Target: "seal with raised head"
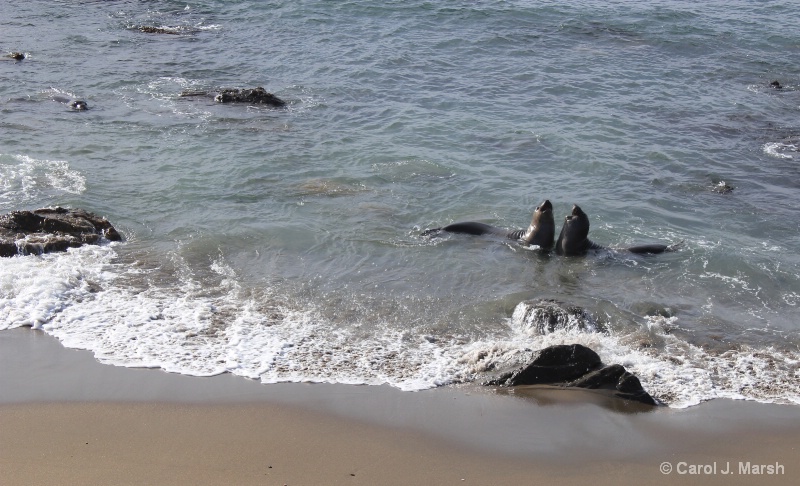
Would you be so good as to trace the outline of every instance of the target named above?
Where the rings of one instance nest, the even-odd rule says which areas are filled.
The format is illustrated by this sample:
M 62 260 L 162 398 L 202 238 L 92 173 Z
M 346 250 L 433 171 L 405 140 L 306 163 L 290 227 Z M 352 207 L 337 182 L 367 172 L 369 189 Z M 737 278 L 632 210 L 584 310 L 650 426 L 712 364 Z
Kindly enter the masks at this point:
M 553 245 L 555 230 L 555 223 L 550 200 L 546 200 L 536 208 L 533 213 L 531 223 L 527 229 L 509 230 L 478 222 L 461 222 L 425 231 L 422 236 L 427 236 L 441 231 L 474 235 L 493 234 L 515 240 L 519 240 L 525 244 L 538 246 L 543 249 L 550 249 Z
M 609 249 L 595 243 L 588 239 L 589 227 L 589 221 L 588 217 L 579 206 L 573 205 L 571 213 L 565 217 L 564 223 L 557 241 L 555 250 L 557 254 L 567 256 L 577 256 L 586 254 L 590 250 L 594 250 Z M 626 251 L 637 254 L 657 254 L 673 250 L 674 246 L 658 244 L 650 244 L 618 249 L 610 248 L 613 250 L 619 250 Z

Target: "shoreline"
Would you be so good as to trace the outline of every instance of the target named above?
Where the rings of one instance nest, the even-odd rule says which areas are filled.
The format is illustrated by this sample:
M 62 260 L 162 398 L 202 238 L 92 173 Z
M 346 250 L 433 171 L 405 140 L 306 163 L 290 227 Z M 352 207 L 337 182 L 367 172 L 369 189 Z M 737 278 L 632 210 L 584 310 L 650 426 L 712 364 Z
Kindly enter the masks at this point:
M 688 409 L 644 408 L 591 392 L 542 388 L 518 390 L 507 396 L 479 386 L 446 387 L 418 392 L 403 392 L 389 387 L 295 383 L 265 384 L 228 374 L 204 378 L 172 374 L 159 370 L 123 368 L 100 364 L 86 351 L 68 349 L 43 332 L 24 328 L 0 331 L 0 464 L 11 484 L 94 482 L 137 483 L 344 484 L 404 484 L 422 482 L 441 484 L 518 484 L 526 477 L 566 484 L 582 479 L 608 484 L 637 480 L 662 484 L 755 482 L 753 473 L 740 474 L 740 464 L 771 466 L 784 474 L 758 475 L 757 484 L 783 484 L 795 473 L 800 439 L 800 407 L 718 399 Z M 658 470 L 663 462 L 675 468 L 670 475 Z

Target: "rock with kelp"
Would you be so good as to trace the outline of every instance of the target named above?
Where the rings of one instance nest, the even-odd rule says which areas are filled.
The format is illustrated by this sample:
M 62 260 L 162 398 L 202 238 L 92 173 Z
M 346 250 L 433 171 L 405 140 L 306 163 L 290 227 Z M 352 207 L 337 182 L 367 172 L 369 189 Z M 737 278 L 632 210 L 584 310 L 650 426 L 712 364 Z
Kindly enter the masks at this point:
M 241 103 L 257 105 L 261 104 L 276 107 L 282 107 L 286 106 L 286 102 L 271 93 L 267 92 L 263 87 L 258 87 L 251 89 L 224 88 L 217 91 L 185 91 L 180 94 L 181 97 L 213 97 L 214 101 L 221 103 Z
M 503 374 L 484 384 L 493 386 L 510 387 L 529 385 L 553 385 L 568 388 L 578 388 L 609 391 L 615 397 L 639 402 L 650 405 L 658 405 L 657 401 L 644 390 L 638 378 L 619 364 L 604 365 L 597 353 L 585 346 L 579 344 L 551 346 L 536 352 L 528 364 L 517 369 Z
M 0 215 L 0 256 L 7 257 L 18 255 L 39 254 L 65 251 L 69 248 L 79 247 L 88 244 L 98 244 L 104 239 L 111 241 L 121 241 L 122 237 L 116 229 L 104 218 L 82 209 L 68 209 L 60 207 L 38 209 L 33 211 L 23 210 Z

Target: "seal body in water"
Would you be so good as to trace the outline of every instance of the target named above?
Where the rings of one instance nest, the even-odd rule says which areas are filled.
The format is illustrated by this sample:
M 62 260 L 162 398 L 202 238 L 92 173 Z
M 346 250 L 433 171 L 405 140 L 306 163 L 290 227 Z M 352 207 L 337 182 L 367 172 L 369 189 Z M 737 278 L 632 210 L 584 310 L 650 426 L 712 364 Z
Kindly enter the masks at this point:
M 441 228 L 437 228 L 424 232 L 423 236 L 431 235 L 440 231 L 476 235 L 492 234 L 515 240 L 519 240 L 529 245 L 536 245 L 543 249 L 550 249 L 553 244 L 555 232 L 555 224 L 553 214 L 552 205 L 549 200 L 546 200 L 536 208 L 533 213 L 532 220 L 528 228 L 523 230 L 509 230 L 478 222 L 467 222 L 455 223 Z
M 590 250 L 608 249 L 597 244 L 588 239 L 589 226 L 589 220 L 587 215 L 583 212 L 579 206 L 573 205 L 571 214 L 566 217 L 557 241 L 555 250 L 557 254 L 567 256 L 573 256 L 584 255 Z M 673 246 L 658 244 L 651 244 L 649 245 L 640 245 L 632 247 L 620 249 L 611 249 L 626 251 L 637 254 L 657 254 L 673 250 Z
M 68 105 L 72 109 L 78 111 L 83 111 L 89 109 L 87 102 L 83 100 L 73 100 L 69 98 L 57 95 L 52 97 L 53 100 L 60 103 Z
M 274 107 L 285 107 L 287 103 L 273 94 L 267 91 L 262 87 L 258 87 L 253 89 L 245 89 L 225 88 L 221 89 L 217 92 L 203 91 L 184 91 L 180 93 L 180 97 L 212 97 L 216 103 L 229 103 L 262 104 Z

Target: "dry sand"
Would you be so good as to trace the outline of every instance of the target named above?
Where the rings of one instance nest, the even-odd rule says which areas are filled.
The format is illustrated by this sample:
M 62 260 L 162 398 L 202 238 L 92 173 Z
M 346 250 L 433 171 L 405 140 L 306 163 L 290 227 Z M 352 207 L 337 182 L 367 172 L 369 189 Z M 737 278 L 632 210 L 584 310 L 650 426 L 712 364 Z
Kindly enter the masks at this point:
M 411 394 L 386 387 L 291 384 L 266 385 L 227 375 L 203 379 L 153 371 L 100 365 L 86 352 L 65 349 L 53 339 L 37 331 L 20 329 L 0 332 L 0 484 L 265 484 L 270 485 L 495 484 L 614 484 L 795 484 L 800 474 L 800 407 L 717 400 L 685 410 L 645 409 L 587 392 L 535 389 L 507 397 L 474 387 L 447 388 Z M 746 463 L 778 466 L 777 475 L 742 474 Z M 662 462 L 673 468 L 670 474 L 661 473 Z

